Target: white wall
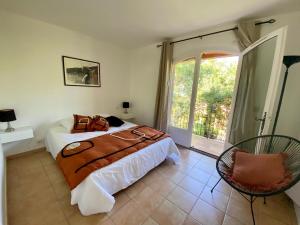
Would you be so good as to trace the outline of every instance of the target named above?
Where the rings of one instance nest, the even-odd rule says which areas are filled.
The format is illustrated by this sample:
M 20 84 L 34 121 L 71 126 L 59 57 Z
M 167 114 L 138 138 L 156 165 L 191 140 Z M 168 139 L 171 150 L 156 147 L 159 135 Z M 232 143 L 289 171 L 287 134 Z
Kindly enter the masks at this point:
M 43 139 L 47 126 L 52 122 L 76 113 L 89 114 L 102 112 L 115 113 L 119 111 L 121 102 L 129 99 L 129 71 L 127 50 L 122 49 L 111 44 L 98 41 L 87 36 L 76 32 L 35 20 L 9 13 L 0 11 L 0 25 L 1 29 L 0 42 L 0 108 L 13 108 L 16 112 L 17 120 L 11 124 L 15 127 L 29 125 L 34 127 L 35 138 L 30 140 L 5 145 L 4 148 L 10 154 L 33 149 L 43 146 Z M 76 87 L 64 86 L 61 55 L 65 55 L 100 62 L 101 66 L 101 79 L 102 87 Z M 5 124 L 1 124 L 3 129 Z
M 157 88 L 159 66 L 160 56 L 160 49 L 156 48 L 156 45 L 151 45 L 145 47 L 134 50 L 131 52 L 130 56 L 131 61 L 130 62 L 130 98 L 133 113 L 134 112 L 136 121 L 140 123 L 145 124 L 152 126 L 153 125 L 156 94 Z
M 131 101 L 135 104 L 133 110 L 137 113 L 137 122 L 153 125 L 154 111 L 154 105 L 156 93 L 158 72 L 159 65 L 160 49 L 156 49 L 156 45 L 146 47 L 131 51 L 131 68 L 130 72 L 131 78 L 130 95 Z M 280 133 L 293 136 L 297 138 L 300 134 L 300 119 L 299 115 L 300 107 L 300 102 L 296 100 L 300 98 L 299 84 L 300 82 L 300 63 L 290 69 L 290 74 L 279 120 L 278 128 L 277 132 Z M 179 58 L 184 56 L 188 56 L 197 52 L 212 50 L 224 50 L 232 52 L 239 52 L 238 45 L 233 32 L 224 33 L 201 39 L 197 39 L 181 43 L 175 45 L 174 52 L 174 58 Z M 289 25 L 286 49 L 285 54 L 296 54 L 300 55 L 300 27 L 299 23 L 300 19 L 300 11 L 294 13 L 286 14 L 269 17 L 278 20 L 273 24 L 269 24 L 262 26 L 262 35 L 269 33 L 283 26 Z M 228 24 L 226 25 L 217 27 L 199 32 L 195 32 L 183 37 L 188 37 L 222 29 L 232 27 L 232 25 Z M 182 36 L 175 39 L 183 38 Z
M 299 89 L 300 79 L 300 63 L 294 65 L 290 68 L 289 75 L 287 82 L 286 89 L 284 97 L 280 115 L 277 127 L 277 133 L 279 133 L 292 136 L 299 139 L 300 135 L 300 119 L 299 115 L 300 107 L 300 93 Z M 278 21 L 274 24 L 263 26 L 262 34 L 265 34 L 284 26 L 288 25 L 288 31 L 286 43 L 285 55 L 300 55 L 300 23 L 299 25 L 300 17 L 300 11 L 292 13 L 281 15 L 273 17 Z M 283 73 L 285 69 L 284 65 L 282 73 Z

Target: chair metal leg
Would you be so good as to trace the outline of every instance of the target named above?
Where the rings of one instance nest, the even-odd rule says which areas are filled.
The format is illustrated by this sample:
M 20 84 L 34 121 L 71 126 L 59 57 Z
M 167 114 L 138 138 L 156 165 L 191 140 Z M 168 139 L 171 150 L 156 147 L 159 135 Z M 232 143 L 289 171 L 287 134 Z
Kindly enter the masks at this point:
M 253 225 L 255 225 L 255 219 L 253 209 L 253 204 L 254 200 L 252 195 L 250 199 L 251 206 L 251 210 L 253 222 Z
M 211 190 L 211 192 L 212 194 L 215 187 L 216 187 L 221 180 L 222 179 L 221 177 Z
M 264 197 L 264 204 L 266 204 L 266 197 Z

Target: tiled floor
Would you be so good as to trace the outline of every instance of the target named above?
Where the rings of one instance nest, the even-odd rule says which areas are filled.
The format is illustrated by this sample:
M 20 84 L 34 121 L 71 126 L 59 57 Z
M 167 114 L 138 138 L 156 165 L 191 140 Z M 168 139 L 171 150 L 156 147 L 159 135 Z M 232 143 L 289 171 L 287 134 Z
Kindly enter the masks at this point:
M 70 206 L 70 193 L 62 175 L 49 153 L 45 151 L 14 159 L 8 161 L 7 170 L 8 186 L 8 213 L 9 225 L 141 225 L 248 225 L 252 225 L 249 203 L 222 181 L 212 195 L 209 191 L 218 179 L 215 169 L 215 160 L 185 149 L 181 149 L 182 161 L 178 166 L 166 161 L 152 171 L 139 181 L 130 187 L 116 194 L 116 204 L 111 212 L 84 217 L 80 215 L 77 206 Z M 259 198 L 255 203 L 255 213 L 258 225 L 297 225 L 291 201 L 284 195 L 278 195 L 267 199 L 267 206 Z

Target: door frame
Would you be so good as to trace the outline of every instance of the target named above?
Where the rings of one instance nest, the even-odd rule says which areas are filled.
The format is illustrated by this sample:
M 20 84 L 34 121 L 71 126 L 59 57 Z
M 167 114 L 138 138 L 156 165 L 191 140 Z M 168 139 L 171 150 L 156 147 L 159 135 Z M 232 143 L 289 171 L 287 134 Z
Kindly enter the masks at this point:
M 170 87 L 169 92 L 170 99 L 168 103 L 168 133 L 172 136 L 176 143 L 186 147 L 190 148 L 192 144 L 192 138 L 194 121 L 195 107 L 198 89 L 199 80 L 200 74 L 200 69 L 202 58 L 202 54 L 209 52 L 219 51 L 223 51 L 232 55 L 240 57 L 240 53 L 234 50 L 220 47 L 221 48 L 212 48 L 198 49 L 190 53 L 181 54 L 179 57 L 173 58 L 173 62 L 171 72 L 171 77 L 169 87 Z M 172 101 L 173 95 L 175 67 L 176 63 L 182 62 L 191 58 L 195 59 L 194 77 L 193 82 L 190 109 L 188 125 L 188 129 L 179 128 L 171 126 L 170 120 L 171 116 Z M 236 86 L 236 80 L 235 83 Z
M 176 143 L 188 148 L 191 147 L 191 141 L 193 128 L 194 114 L 194 110 L 197 93 L 197 89 L 199 77 L 199 73 L 200 69 L 199 67 L 201 58 L 199 55 L 191 54 L 185 54 L 180 57 L 176 58 L 173 59 L 173 62 L 171 72 L 170 88 L 169 97 L 170 95 L 170 100 L 168 103 L 168 127 L 167 129 L 169 134 L 174 138 Z M 183 62 L 189 59 L 194 59 L 195 61 L 192 90 L 190 106 L 189 108 L 188 127 L 187 129 L 180 128 L 172 126 L 170 122 L 171 116 L 171 112 L 173 95 L 174 81 L 175 69 L 175 65 L 180 62 Z
M 264 108 L 264 112 L 272 112 L 267 115 L 265 126 L 262 134 L 265 134 L 272 130 L 271 122 L 274 118 L 272 116 L 275 112 L 275 107 L 278 103 L 278 96 L 275 95 L 278 93 L 279 84 L 283 77 L 281 71 L 283 63 L 282 62 L 284 54 L 285 45 L 287 33 L 288 25 L 278 29 L 262 37 L 258 40 L 252 44 L 242 52 L 240 54 L 240 58 L 238 66 L 235 84 L 232 104 L 231 108 L 227 127 L 226 131 L 225 148 L 231 145 L 228 141 L 232 123 L 233 116 L 236 100 L 239 82 L 242 64 L 243 55 L 247 54 L 250 51 L 259 45 L 275 37 L 278 38 L 275 49 L 269 84 Z M 271 104 L 272 101 L 275 104 Z

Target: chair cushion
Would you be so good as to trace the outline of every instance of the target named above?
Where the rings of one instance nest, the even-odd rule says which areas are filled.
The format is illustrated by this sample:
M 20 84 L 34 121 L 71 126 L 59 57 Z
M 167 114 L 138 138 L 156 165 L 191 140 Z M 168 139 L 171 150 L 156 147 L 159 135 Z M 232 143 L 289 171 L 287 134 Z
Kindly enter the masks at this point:
M 260 191 L 266 191 L 275 190 L 280 188 L 286 185 L 291 179 L 290 174 L 285 167 L 286 154 L 282 153 L 270 154 L 259 154 L 257 155 L 238 150 L 235 151 L 233 156 L 234 162 L 232 174 L 232 180 L 237 183 L 251 190 Z

